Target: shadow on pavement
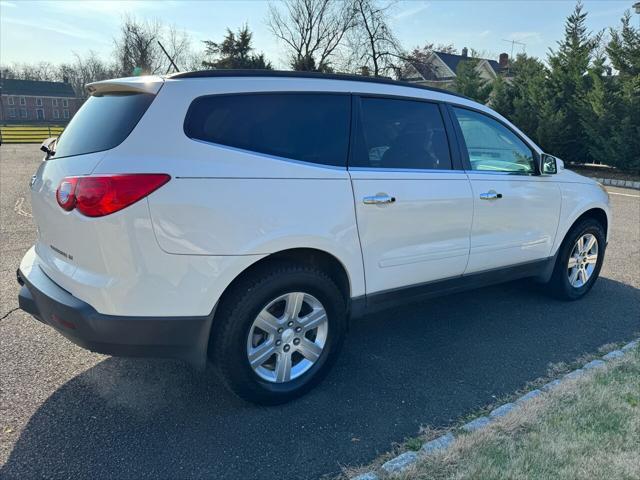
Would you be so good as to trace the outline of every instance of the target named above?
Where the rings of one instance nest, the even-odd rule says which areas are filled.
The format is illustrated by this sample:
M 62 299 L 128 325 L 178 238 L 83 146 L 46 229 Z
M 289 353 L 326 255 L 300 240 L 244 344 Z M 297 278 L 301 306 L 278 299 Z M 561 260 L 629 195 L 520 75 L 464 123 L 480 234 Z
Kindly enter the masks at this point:
M 570 361 L 608 342 L 627 340 L 640 329 L 640 292 L 636 288 L 602 277 L 588 297 L 578 302 L 566 303 L 549 299 L 527 280 L 435 299 L 429 302 L 390 310 L 353 322 L 342 356 L 325 382 L 304 398 L 284 406 L 265 408 L 244 403 L 226 392 L 211 372 L 196 373 L 187 366 L 174 361 L 109 358 L 63 385 L 35 412 L 16 444 L 9 459 L 0 472 L 1 478 L 206 478 L 225 479 L 314 478 L 339 471 L 341 465 L 364 464 L 391 447 L 392 443 L 417 433 L 421 424 L 440 427 L 545 373 L 550 362 Z

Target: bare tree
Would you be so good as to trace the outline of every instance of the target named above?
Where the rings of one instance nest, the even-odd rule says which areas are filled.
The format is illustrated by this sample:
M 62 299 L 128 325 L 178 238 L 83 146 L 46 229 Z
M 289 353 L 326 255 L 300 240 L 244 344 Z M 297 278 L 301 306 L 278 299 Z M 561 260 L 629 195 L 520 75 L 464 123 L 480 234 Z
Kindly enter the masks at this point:
M 92 82 L 108 79 L 117 76 L 116 66 L 108 64 L 103 60 L 93 51 L 89 51 L 87 55 L 82 56 L 74 52 L 75 59 L 73 63 L 69 63 L 61 64 L 58 68 L 58 78 L 71 84 L 78 97 L 83 98 L 87 98 L 87 93 L 85 89 L 85 85 Z
M 345 35 L 354 25 L 355 17 L 352 3 L 348 1 L 318 0 L 285 0 L 283 10 L 278 6 L 270 3 L 267 24 L 274 35 L 284 43 L 289 52 L 289 59 L 291 67 L 295 70 L 331 71 L 331 58 L 341 44 Z
M 180 70 L 190 70 L 193 65 L 191 43 L 191 39 L 187 32 L 183 30 L 179 30 L 175 25 L 170 25 L 167 29 L 166 33 L 161 40 L 168 54 Z M 165 56 L 161 59 L 162 63 L 163 73 L 170 70 L 170 60 Z
M 389 25 L 389 14 L 394 2 L 383 3 L 377 0 L 352 0 L 355 14 L 354 28 L 348 33 L 347 40 L 349 53 L 348 62 L 348 69 L 366 75 L 381 76 L 390 74 L 392 69 L 398 61 L 401 49 Z
M 160 74 L 164 63 L 161 52 L 157 43 L 160 38 L 162 26 L 158 20 L 146 21 L 140 21 L 129 15 L 125 15 L 120 30 L 120 37 L 114 40 L 115 46 L 114 54 L 120 75 L 125 76 L 140 74 Z
M 6 78 L 26 80 L 49 81 L 54 81 L 58 80 L 55 66 L 49 62 L 39 62 L 34 64 L 22 63 L 13 63 L 11 66 L 2 66 L 3 77 Z

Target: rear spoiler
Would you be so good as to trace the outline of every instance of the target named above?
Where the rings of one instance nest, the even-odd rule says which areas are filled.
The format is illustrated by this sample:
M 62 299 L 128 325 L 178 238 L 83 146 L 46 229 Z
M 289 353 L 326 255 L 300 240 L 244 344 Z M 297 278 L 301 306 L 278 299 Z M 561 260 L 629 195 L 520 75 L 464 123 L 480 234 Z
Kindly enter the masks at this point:
M 157 94 L 161 87 L 164 81 L 162 77 L 150 75 L 146 76 L 130 77 L 93 82 L 86 85 L 87 92 L 91 95 L 109 92 L 120 92 L 143 93 Z

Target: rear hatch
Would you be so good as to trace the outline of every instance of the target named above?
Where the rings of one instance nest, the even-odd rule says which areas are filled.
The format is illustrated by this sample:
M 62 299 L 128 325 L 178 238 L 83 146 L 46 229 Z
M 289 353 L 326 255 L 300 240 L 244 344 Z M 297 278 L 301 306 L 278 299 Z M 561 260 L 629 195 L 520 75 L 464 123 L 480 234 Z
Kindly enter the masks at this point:
M 84 268 L 88 272 L 100 270 L 100 247 L 94 222 L 102 220 L 85 217 L 76 211 L 66 211 L 57 203 L 56 189 L 66 177 L 84 176 L 89 175 L 110 151 L 125 141 L 151 104 L 162 85 L 163 80 L 159 77 L 137 77 L 94 83 L 87 86 L 91 95 L 75 115 L 58 139 L 48 145 L 54 154 L 47 156 L 32 179 L 31 190 L 33 214 L 37 229 L 36 251 L 40 259 L 43 270 L 57 283 L 67 290 L 77 268 Z

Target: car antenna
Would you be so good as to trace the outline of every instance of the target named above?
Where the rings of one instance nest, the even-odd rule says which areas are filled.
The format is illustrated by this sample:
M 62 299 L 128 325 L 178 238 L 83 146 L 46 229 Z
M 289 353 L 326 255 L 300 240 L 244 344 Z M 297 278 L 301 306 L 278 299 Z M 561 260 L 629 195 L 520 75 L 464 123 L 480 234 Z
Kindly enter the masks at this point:
M 180 72 L 179 68 L 177 66 L 160 41 L 157 41 L 157 42 L 165 55 L 166 55 L 170 62 L 170 65 L 166 73 L 168 74 L 171 67 L 172 65 L 176 72 Z

